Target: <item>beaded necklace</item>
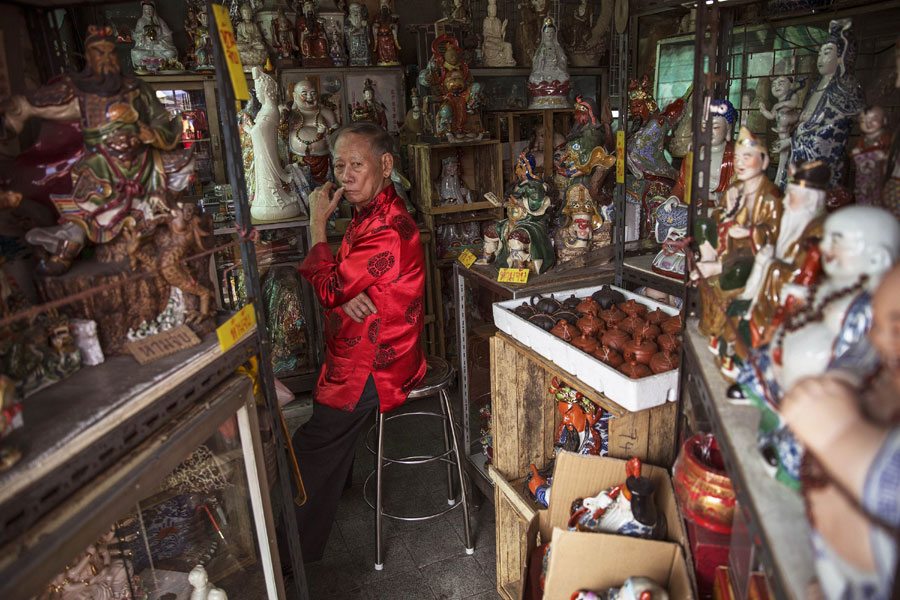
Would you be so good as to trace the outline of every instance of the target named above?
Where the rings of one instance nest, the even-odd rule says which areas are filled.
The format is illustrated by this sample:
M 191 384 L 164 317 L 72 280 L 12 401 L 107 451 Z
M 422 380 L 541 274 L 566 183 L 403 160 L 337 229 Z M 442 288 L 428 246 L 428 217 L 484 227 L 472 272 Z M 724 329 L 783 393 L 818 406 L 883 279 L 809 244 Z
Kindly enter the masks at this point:
M 319 130 L 319 116 L 321 112 L 321 108 L 318 108 L 314 118 L 314 125 L 317 130 L 317 134 L 315 138 L 311 140 L 306 140 L 300 137 L 300 132 L 305 125 L 305 121 L 303 113 L 298 111 L 300 116 L 300 119 L 294 135 L 297 141 L 305 145 L 306 147 L 305 154 L 310 156 L 310 146 L 324 139 L 327 130 Z

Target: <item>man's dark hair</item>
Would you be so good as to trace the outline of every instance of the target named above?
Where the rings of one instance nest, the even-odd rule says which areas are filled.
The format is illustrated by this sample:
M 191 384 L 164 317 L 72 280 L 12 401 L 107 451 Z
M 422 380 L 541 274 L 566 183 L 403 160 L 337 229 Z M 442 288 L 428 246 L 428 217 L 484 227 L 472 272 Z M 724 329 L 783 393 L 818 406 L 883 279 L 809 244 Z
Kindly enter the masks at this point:
M 394 155 L 394 141 L 385 129 L 373 122 L 362 121 L 360 122 L 355 122 L 345 125 L 333 133 L 329 138 L 329 146 L 333 151 L 338 141 L 343 135 L 352 134 L 360 135 L 367 138 L 371 146 L 374 155 L 379 158 L 386 153 Z

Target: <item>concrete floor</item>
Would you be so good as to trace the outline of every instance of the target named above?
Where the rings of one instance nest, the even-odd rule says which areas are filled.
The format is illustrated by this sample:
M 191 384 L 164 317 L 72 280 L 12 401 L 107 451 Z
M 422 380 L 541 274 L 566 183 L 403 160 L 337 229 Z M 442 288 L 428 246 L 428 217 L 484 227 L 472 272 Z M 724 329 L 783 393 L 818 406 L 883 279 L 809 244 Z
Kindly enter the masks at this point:
M 344 492 L 323 559 L 305 566 L 310 599 L 315 600 L 492 600 L 500 598 L 496 591 L 495 526 L 493 504 L 482 499 L 480 507 L 470 511 L 475 554 L 466 555 L 462 506 L 436 519 L 418 522 L 383 521 L 383 571 L 375 571 L 375 514 L 363 498 L 363 483 L 376 462 L 360 439 L 351 484 Z M 387 512 L 421 515 L 447 507 L 447 477 L 444 462 L 417 466 L 392 465 L 384 470 L 384 505 Z M 440 420 L 421 416 L 412 416 L 385 424 L 385 455 L 391 457 L 433 454 L 442 448 Z M 292 431 L 309 417 L 311 406 L 308 399 L 301 399 L 286 407 L 285 413 Z M 402 407 L 398 411 L 439 411 L 437 399 L 423 399 Z M 462 418 L 457 401 L 454 411 L 457 421 Z M 374 476 L 369 484 L 374 496 Z

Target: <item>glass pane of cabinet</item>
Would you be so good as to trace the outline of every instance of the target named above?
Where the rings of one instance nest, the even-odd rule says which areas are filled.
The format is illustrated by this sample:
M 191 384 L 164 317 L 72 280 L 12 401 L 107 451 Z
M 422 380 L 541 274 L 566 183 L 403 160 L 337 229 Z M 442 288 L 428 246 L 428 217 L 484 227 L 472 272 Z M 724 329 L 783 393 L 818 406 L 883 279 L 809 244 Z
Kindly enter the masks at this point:
M 196 164 L 195 177 L 200 185 L 190 191 L 189 195 L 200 195 L 201 188 L 215 183 L 215 172 L 212 139 L 209 124 L 209 116 L 205 93 L 202 89 L 181 89 L 176 85 L 161 87 L 158 83 L 155 87 L 156 96 L 170 113 L 180 118 L 182 126 L 182 147 L 193 148 Z

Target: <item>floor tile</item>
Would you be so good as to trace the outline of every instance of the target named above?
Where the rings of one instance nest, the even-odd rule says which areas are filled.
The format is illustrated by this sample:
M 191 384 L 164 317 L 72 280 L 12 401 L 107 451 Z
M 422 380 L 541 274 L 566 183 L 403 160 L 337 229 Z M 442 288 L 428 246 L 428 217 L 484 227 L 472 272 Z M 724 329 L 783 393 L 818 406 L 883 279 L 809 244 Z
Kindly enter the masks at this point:
M 502 600 L 502 597 L 495 591 L 486 591 L 474 595 L 467 598 L 464 600 Z
M 409 531 L 401 535 L 417 566 L 422 567 L 446 559 L 465 555 L 465 550 L 463 542 L 456 533 L 452 525 L 444 519 L 435 519 L 433 525 L 427 526 L 423 529 Z
M 462 556 L 431 564 L 421 569 L 423 577 L 427 582 L 437 600 L 453 600 L 464 599 L 477 593 L 489 591 L 494 588 L 494 584 L 481 571 L 474 559 L 470 556 Z
M 372 600 L 431 600 L 435 598 L 420 572 L 416 570 L 388 578 L 369 584 L 366 588 Z

